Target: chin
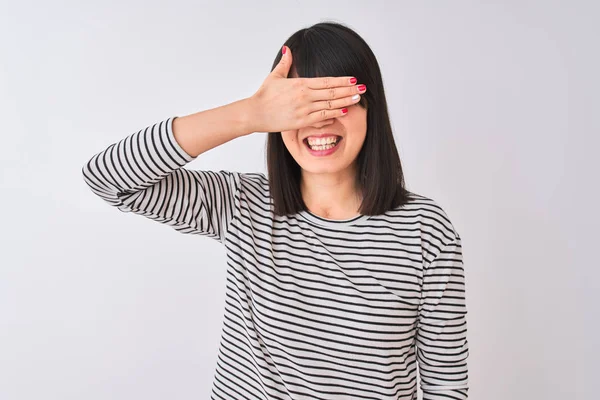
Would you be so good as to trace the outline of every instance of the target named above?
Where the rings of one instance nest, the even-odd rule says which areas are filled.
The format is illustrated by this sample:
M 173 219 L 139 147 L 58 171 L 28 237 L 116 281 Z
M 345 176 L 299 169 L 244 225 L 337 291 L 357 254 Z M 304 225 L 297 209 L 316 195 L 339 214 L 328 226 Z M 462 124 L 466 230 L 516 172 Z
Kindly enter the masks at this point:
M 315 174 L 332 174 L 341 172 L 344 168 L 341 167 L 337 165 L 327 165 L 325 164 L 330 164 L 325 162 L 323 165 L 318 166 L 313 164 L 308 167 L 306 167 L 300 166 L 304 173 L 305 172 Z

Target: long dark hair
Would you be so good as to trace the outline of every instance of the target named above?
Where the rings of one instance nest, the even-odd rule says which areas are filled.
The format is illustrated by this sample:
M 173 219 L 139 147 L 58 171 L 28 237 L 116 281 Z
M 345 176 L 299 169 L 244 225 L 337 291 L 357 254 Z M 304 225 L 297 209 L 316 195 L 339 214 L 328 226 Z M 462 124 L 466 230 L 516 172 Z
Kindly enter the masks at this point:
M 380 68 L 372 51 L 365 41 L 354 31 L 348 27 L 336 22 L 322 22 L 300 30 L 290 36 L 284 44 L 292 50 L 293 61 L 290 71 L 295 70 L 298 77 L 353 76 L 357 78 L 358 82 L 366 84 L 368 89 L 362 96 L 358 106 L 367 108 L 367 131 L 365 141 L 357 157 L 357 187 L 362 190 L 363 198 L 359 211 L 363 215 L 378 215 L 405 204 L 409 199 L 411 193 L 406 189 L 399 155 L 396 147 L 389 117 Z M 267 136 L 266 151 L 269 186 L 274 203 L 274 214 L 279 215 L 286 215 L 308 210 L 302 198 L 300 187 L 301 169 L 285 146 L 280 132 L 269 132 Z M 280 47 L 271 69 L 271 72 L 282 58 Z

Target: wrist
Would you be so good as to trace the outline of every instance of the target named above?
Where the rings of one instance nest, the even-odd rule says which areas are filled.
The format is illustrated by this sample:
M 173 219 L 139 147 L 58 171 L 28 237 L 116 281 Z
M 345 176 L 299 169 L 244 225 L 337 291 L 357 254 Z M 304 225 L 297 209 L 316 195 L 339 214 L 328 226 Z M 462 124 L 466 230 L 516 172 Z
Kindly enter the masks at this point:
M 241 100 L 237 102 L 239 107 L 238 110 L 240 118 L 240 123 L 242 127 L 243 132 L 248 132 L 245 134 L 250 134 L 258 131 L 258 127 L 256 125 L 256 120 L 255 103 L 253 97 L 249 97 Z

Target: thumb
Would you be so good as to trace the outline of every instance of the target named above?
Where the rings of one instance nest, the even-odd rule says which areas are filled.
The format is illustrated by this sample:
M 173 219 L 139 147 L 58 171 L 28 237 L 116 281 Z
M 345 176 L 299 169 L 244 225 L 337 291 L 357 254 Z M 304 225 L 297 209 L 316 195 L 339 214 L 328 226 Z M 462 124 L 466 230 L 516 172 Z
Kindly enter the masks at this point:
M 292 63 L 292 59 L 291 50 L 285 44 L 282 48 L 282 56 L 277 66 L 273 69 L 272 74 L 283 78 L 287 78 Z

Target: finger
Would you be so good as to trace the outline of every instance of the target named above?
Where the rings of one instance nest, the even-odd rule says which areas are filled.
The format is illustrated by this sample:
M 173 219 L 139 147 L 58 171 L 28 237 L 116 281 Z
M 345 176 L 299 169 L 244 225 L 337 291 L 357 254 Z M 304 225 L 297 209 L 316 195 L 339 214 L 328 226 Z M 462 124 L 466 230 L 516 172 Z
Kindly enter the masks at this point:
M 309 105 L 309 113 L 316 112 L 322 110 L 330 110 L 339 109 L 350 106 L 359 102 L 361 97 L 359 94 L 355 94 L 355 95 L 334 100 L 328 100 L 316 101 Z
M 285 78 L 288 76 L 290 68 L 292 63 L 292 59 L 291 50 L 286 46 L 282 46 L 282 56 L 279 62 L 276 66 L 271 73 L 273 75 L 281 78 Z
M 330 109 L 332 110 L 324 109 L 320 110 L 309 114 L 307 118 L 307 125 L 315 124 L 314 123 L 333 118 L 336 118 L 347 115 L 347 108 L 345 107 L 341 109 Z M 346 112 L 342 111 L 346 109 Z
M 356 79 L 351 76 L 345 76 L 343 77 L 328 77 L 306 78 L 301 78 L 305 81 L 303 82 L 309 89 L 326 89 L 330 88 L 348 86 L 355 85 L 356 82 L 352 83 L 350 79 Z
M 353 85 L 346 87 L 337 87 L 326 89 L 310 90 L 307 94 L 311 100 L 315 101 L 318 100 L 331 100 L 343 98 L 352 96 L 355 94 L 361 94 L 367 91 L 365 86 L 363 92 L 358 89 L 360 85 Z

